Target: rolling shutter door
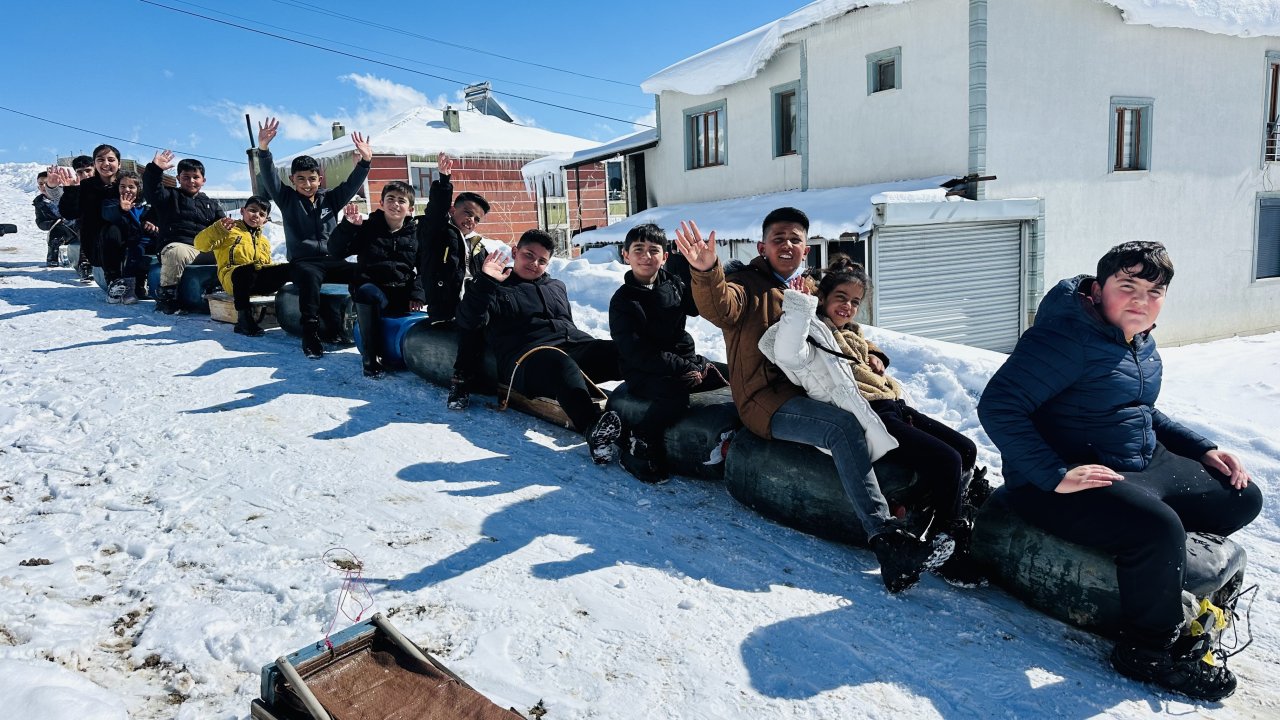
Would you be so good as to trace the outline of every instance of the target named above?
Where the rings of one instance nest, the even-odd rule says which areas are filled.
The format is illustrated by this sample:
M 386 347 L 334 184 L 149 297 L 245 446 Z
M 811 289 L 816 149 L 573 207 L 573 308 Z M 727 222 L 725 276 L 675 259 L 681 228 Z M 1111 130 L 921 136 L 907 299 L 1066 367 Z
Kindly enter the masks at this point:
M 872 268 L 874 325 L 897 331 L 1002 352 L 1010 352 L 1019 338 L 1022 312 L 1022 222 L 994 222 L 878 227 L 872 245 Z

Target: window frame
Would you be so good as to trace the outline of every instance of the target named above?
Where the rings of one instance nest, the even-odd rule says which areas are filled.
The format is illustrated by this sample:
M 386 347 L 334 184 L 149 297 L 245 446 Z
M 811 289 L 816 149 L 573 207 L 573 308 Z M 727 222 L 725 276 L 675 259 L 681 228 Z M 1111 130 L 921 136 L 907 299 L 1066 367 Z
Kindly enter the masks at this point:
M 714 102 L 684 109 L 683 118 L 686 171 L 725 166 L 728 164 L 728 138 L 727 99 L 722 99 Z M 704 143 L 704 161 L 706 148 L 715 148 L 718 162 L 710 163 L 696 164 L 695 141 L 692 122 L 694 118 L 706 116 L 717 112 L 721 118 L 717 121 L 716 140 L 723 139 L 723 153 L 719 152 L 721 143 Z
M 1265 55 L 1264 76 L 1265 81 L 1262 150 L 1262 163 L 1280 162 L 1280 51 L 1267 51 Z
M 1152 168 L 1152 146 L 1154 103 L 1152 98 L 1138 97 L 1112 96 L 1110 101 L 1108 174 L 1121 174 L 1150 172 Z M 1137 167 L 1120 167 L 1122 148 L 1119 144 L 1122 135 L 1128 128 L 1121 126 L 1119 111 L 1138 111 L 1139 134 L 1136 155 Z
M 872 95 L 902 88 L 902 49 L 900 45 L 866 55 L 867 71 L 867 95 Z M 894 87 L 880 87 L 880 67 L 887 61 L 892 61 L 894 65 Z
M 409 183 L 416 191 L 415 205 L 426 203 L 429 196 L 431 183 L 440 177 L 438 162 L 409 161 Z M 425 171 L 427 179 L 423 187 L 419 187 L 418 182 Z
M 772 127 L 773 141 L 773 157 L 777 158 L 794 156 L 801 154 L 800 143 L 801 110 L 800 101 L 800 83 L 799 80 L 772 87 L 770 91 L 773 123 Z M 784 151 L 783 125 L 784 115 L 781 99 L 789 93 L 792 98 L 795 120 L 792 130 L 794 139 L 792 148 Z
M 1271 205 L 1276 211 L 1280 213 L 1280 191 L 1259 192 L 1256 196 L 1254 226 L 1253 261 L 1250 275 L 1252 283 L 1271 283 L 1280 282 L 1280 232 L 1271 240 L 1275 243 L 1275 247 L 1270 249 L 1269 254 L 1276 256 L 1274 269 L 1276 274 L 1260 275 L 1260 264 L 1262 260 L 1262 217 L 1264 203 Z M 1280 231 L 1280 222 L 1277 222 L 1277 230 Z

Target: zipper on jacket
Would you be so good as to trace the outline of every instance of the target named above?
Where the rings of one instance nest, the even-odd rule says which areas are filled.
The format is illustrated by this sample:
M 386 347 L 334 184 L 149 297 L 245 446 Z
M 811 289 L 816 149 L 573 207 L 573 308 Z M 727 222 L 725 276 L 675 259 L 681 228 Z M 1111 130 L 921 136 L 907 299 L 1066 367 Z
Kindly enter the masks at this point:
M 1131 341 L 1128 345 L 1135 363 L 1139 384 L 1139 388 L 1137 400 L 1140 406 L 1141 399 L 1145 394 L 1145 379 L 1142 366 L 1138 356 L 1136 345 Z M 1143 413 L 1144 424 L 1140 452 L 1143 459 L 1148 458 L 1147 447 L 1147 439 L 1151 428 L 1150 413 Z

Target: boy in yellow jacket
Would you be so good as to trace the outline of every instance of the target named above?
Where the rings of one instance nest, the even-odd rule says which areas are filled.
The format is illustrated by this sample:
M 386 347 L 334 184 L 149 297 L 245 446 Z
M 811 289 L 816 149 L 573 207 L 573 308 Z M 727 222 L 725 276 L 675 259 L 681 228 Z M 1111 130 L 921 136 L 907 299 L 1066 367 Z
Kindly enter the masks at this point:
M 290 280 L 288 264 L 272 264 L 270 241 L 260 232 L 270 216 L 271 201 L 259 196 L 250 196 L 241 210 L 241 219 L 222 218 L 195 236 L 195 249 L 204 252 L 214 252 L 219 280 L 225 291 L 233 295 L 237 316 L 234 332 L 252 337 L 260 336 L 264 333 L 251 314 L 251 295 L 274 293 Z

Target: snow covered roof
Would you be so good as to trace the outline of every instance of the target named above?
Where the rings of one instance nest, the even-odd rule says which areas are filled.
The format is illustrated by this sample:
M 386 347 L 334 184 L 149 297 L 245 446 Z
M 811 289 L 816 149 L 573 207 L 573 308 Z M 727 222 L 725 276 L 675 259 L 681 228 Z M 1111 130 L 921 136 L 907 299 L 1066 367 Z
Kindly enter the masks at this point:
M 572 153 L 557 153 L 534 160 L 524 165 L 522 171 L 527 185 L 539 176 L 554 172 L 564 167 L 574 167 L 611 158 L 620 154 L 626 154 L 651 147 L 658 143 L 657 128 L 650 128 Z
M 509 122 L 471 110 L 459 110 L 460 132 L 451 132 L 443 119 L 443 110 L 425 105 L 399 114 L 384 128 L 359 128 L 370 138 L 375 154 L 432 154 L 443 151 L 457 156 L 472 155 L 512 155 L 541 156 L 554 153 L 569 153 L 596 145 L 595 141 Z M 303 154 L 318 158 L 330 157 L 350 152 L 355 149 L 348 135 L 275 160 L 277 165 L 287 164 L 293 157 Z
M 901 4 L 911 0 L 816 0 L 781 18 L 665 68 L 641 83 L 642 91 L 655 94 L 670 91 L 696 95 L 709 94 L 729 85 L 754 77 L 786 43 L 785 39 L 788 34 L 840 17 L 850 12 L 870 6 Z M 1244 37 L 1280 35 L 1280 4 L 1274 0 L 1094 0 L 1118 7 L 1126 23 L 1199 30 L 1206 32 Z
M 718 201 L 669 205 L 646 210 L 604 227 L 582 233 L 574 237 L 575 244 L 620 243 L 631 228 L 644 223 L 653 223 L 672 234 L 682 220 L 696 221 L 704 234 L 715 230 L 719 239 L 756 240 L 760 238 L 762 219 L 773 209 L 786 206 L 797 207 L 810 217 L 810 235 L 833 239 L 847 233 L 864 233 L 871 229 L 875 204 L 885 202 L 938 202 L 948 199 L 942 185 L 952 176 L 937 176 L 931 178 L 807 191 L 794 190 Z

